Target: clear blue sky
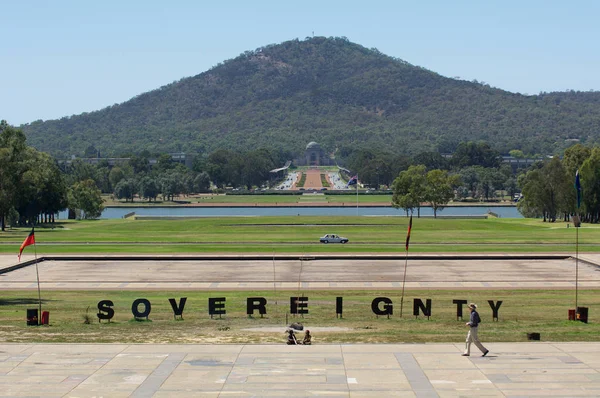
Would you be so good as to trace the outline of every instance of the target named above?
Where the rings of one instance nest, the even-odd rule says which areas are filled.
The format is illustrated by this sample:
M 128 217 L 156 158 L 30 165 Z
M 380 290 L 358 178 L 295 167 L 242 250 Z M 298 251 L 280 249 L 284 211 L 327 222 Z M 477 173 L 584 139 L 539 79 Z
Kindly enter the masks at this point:
M 353 1 L 304 0 L 300 1 L 156 1 L 150 0 L 56 1 L 26 1 L 0 0 L 0 118 L 14 125 L 98 110 L 188 76 L 200 74 L 221 62 L 262 46 L 310 36 L 345 36 L 351 41 L 449 77 L 482 81 L 494 87 L 526 94 L 537 94 L 541 91 L 600 90 L 600 54 L 598 50 L 600 2 L 589 0 L 572 2 L 563 0 L 440 1 Z

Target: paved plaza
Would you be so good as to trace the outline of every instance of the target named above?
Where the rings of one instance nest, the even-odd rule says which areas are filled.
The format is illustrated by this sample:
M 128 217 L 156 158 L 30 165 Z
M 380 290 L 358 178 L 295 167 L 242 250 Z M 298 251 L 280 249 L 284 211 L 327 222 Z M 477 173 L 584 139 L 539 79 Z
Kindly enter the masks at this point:
M 209 260 L 200 256 L 193 260 L 184 260 L 175 256 L 137 256 L 138 260 L 125 261 L 107 256 L 101 260 L 92 260 L 83 256 L 75 261 L 55 260 L 44 261 L 38 264 L 40 281 L 43 290 L 69 290 L 73 289 L 96 290 L 156 290 L 167 289 L 216 291 L 235 290 L 268 290 L 274 287 L 280 290 L 293 290 L 300 287 L 304 290 L 336 290 L 369 289 L 394 290 L 402 288 L 404 260 L 388 259 L 383 256 L 372 255 L 367 259 L 358 260 L 351 258 L 321 259 L 317 256 L 300 261 L 295 259 L 272 260 L 268 258 L 248 260 L 243 257 L 217 260 Z M 424 260 L 416 256 L 407 262 L 406 289 L 519 289 L 524 288 L 547 289 L 567 289 L 575 287 L 576 261 L 570 256 L 549 255 L 545 258 L 503 257 L 487 258 L 483 255 L 469 259 L 438 255 Z M 579 288 L 600 288 L 600 254 L 584 254 L 577 262 Z M 0 275 L 0 289 L 24 290 L 37 288 L 35 266 L 29 266 Z M 1 256 L 0 269 L 15 264 L 14 257 Z
M 284 345 L 148 345 L 0 344 L 0 397 L 42 396 L 47 397 L 340 397 L 517 397 L 553 396 L 570 397 L 583 396 L 600 397 L 600 343 L 536 343 L 489 343 L 490 354 L 484 358 L 479 356 L 461 357 L 462 344 L 342 345 L 288 346 Z
M 544 342 L 510 343 L 484 343 L 491 353 L 482 358 L 475 348 L 470 357 L 461 357 L 464 347 L 460 343 L 404 344 L 319 344 L 318 340 L 311 346 L 221 344 L 217 345 L 93 344 L 0 344 L 0 397 L 303 397 L 471 397 L 600 396 L 600 343 L 558 343 Z M 39 264 L 40 279 L 44 289 L 194 289 L 208 290 L 250 289 L 273 285 L 273 269 L 279 287 L 302 285 L 304 289 L 399 288 L 399 261 L 384 259 L 358 262 L 351 260 L 306 261 L 301 265 L 296 261 L 250 261 L 240 265 L 239 261 L 127 261 L 86 261 L 83 257 L 80 261 L 45 261 Z M 575 261 L 571 258 L 536 260 L 487 260 L 482 268 L 480 260 L 453 260 L 442 258 L 421 262 L 407 273 L 407 288 L 549 288 L 573 288 Z M 600 256 L 586 253 L 578 260 L 580 287 L 593 288 L 600 286 Z M 27 267 L 0 275 L 0 289 L 35 289 L 35 266 Z M 0 260 L 0 269 L 14 264 L 14 259 L 4 256 Z

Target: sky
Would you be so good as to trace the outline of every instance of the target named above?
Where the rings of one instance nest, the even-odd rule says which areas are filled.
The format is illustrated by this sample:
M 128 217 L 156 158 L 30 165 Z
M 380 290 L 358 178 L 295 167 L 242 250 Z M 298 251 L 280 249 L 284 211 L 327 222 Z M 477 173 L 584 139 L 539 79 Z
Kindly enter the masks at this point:
M 34 0 L 26 1 L 0 0 L 0 118 L 15 126 L 39 120 L 49 120 L 102 109 L 186 77 L 197 75 L 244 52 L 271 44 L 314 36 L 345 37 L 350 41 L 449 77 L 479 81 L 510 92 L 526 94 L 571 90 L 583 91 L 600 90 L 600 54 L 598 50 L 600 2 L 591 0 L 570 1 L 506 0 L 501 1 L 421 0 L 370 1 L 306 0 L 295 2 L 279 0 L 164 1 L 144 0 L 62 1 Z

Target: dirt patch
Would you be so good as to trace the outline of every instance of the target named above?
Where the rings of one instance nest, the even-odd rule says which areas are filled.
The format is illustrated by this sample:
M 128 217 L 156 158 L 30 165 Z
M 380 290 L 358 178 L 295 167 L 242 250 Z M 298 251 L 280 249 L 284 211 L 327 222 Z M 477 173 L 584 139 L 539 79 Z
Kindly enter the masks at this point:
M 310 330 L 312 334 L 322 332 L 343 332 L 351 330 L 350 328 L 342 327 L 307 327 L 305 326 L 304 330 L 300 331 L 296 331 L 296 333 L 304 333 L 305 330 Z M 267 327 L 263 327 L 249 328 L 240 329 L 243 331 L 257 332 L 278 333 L 284 333 L 288 328 L 284 326 L 271 326 Z

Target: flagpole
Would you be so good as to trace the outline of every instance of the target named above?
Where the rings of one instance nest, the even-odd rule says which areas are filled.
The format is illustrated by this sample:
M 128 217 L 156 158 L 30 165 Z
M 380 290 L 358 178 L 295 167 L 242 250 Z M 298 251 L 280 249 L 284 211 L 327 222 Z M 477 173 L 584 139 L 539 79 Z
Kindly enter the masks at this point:
M 273 268 L 273 286 L 275 305 L 275 318 L 276 320 L 278 316 L 277 309 L 277 302 L 276 283 L 276 278 L 275 259 L 275 250 L 273 250 L 273 260 L 272 264 Z
M 575 310 L 577 313 L 578 299 L 578 231 L 579 229 L 576 225 L 576 272 L 575 291 Z
M 42 324 L 41 323 L 42 312 L 41 293 L 40 287 L 39 272 L 38 268 L 37 251 L 35 240 L 34 241 L 34 249 L 35 259 L 36 275 L 38 294 L 39 311 L 38 318 L 38 325 Z
M 401 296 L 400 311 L 400 316 L 402 319 L 403 309 L 403 303 L 405 287 L 406 274 L 407 266 L 408 254 L 408 250 L 405 250 L 406 255 L 405 258 L 404 272 L 402 290 Z
M 356 198 L 357 212 L 357 216 L 359 215 L 359 211 L 358 198 L 358 172 L 356 175 Z
M 579 170 L 577 170 L 575 177 L 576 201 L 576 208 L 574 220 L 574 225 L 576 229 L 576 269 L 575 292 L 575 310 L 577 314 L 578 298 L 578 233 L 581 222 L 579 212 L 581 200 L 581 186 L 580 181 Z
M 408 253 L 410 237 L 412 226 L 412 213 L 411 215 L 408 228 L 405 249 L 405 260 L 404 271 L 402 289 L 401 297 L 400 312 L 400 317 L 402 317 L 403 313 L 403 302 L 405 289 L 405 285 L 407 268 Z

